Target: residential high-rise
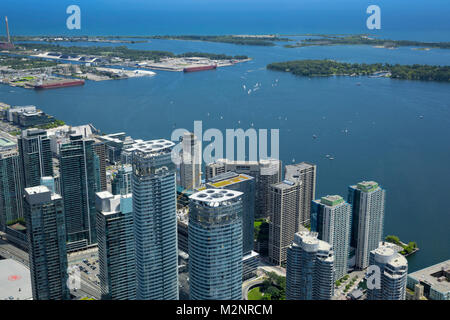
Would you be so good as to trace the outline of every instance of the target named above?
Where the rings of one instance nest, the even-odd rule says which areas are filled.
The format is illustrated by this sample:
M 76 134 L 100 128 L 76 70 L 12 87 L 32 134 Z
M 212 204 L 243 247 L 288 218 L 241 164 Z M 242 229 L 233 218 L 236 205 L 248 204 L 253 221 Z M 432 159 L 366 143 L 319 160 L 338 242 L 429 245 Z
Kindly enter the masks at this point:
M 206 184 L 207 188 L 214 189 L 224 189 L 238 191 L 243 193 L 242 198 L 243 214 L 242 212 L 243 230 L 243 254 L 245 255 L 250 253 L 253 249 L 254 229 L 255 186 L 255 180 L 253 177 L 243 174 L 239 174 L 232 172 L 227 172 L 213 178 Z
M 340 279 L 347 274 L 348 266 L 349 245 L 350 237 L 350 229 L 351 207 L 341 196 L 336 195 L 323 197 L 319 200 L 314 200 L 312 203 L 312 207 L 311 230 L 318 232 L 319 239 L 328 242 L 333 248 L 335 260 L 336 279 Z
M 317 233 L 312 233 L 308 231 L 303 231 L 295 234 L 293 243 L 287 251 L 286 288 L 286 300 L 330 300 L 334 294 L 335 273 L 334 266 L 334 256 L 332 248 L 328 243 L 317 238 Z
M 375 284 L 373 288 L 368 284 L 367 297 L 368 300 L 405 300 L 406 296 L 407 273 L 408 269 L 408 263 L 405 257 L 399 253 L 396 252 L 392 247 L 381 245 L 376 249 L 371 251 L 369 262 L 371 266 L 378 266 L 379 268 L 381 278 L 379 284 L 381 285 L 377 288 Z
M 269 247 L 268 252 L 270 262 L 280 265 L 286 262 L 286 251 L 293 241 L 296 233 L 300 231 L 298 222 L 298 198 L 300 185 L 297 183 L 285 180 L 285 181 L 272 185 L 269 192 L 271 206 L 269 209 Z
M 207 189 L 190 196 L 189 226 L 189 261 L 190 295 L 192 300 L 242 300 L 242 197 L 242 193 L 237 191 L 222 189 Z
M 194 190 L 198 188 L 201 184 L 201 164 L 202 166 L 201 158 L 202 160 L 201 154 L 202 150 L 201 147 L 201 143 L 196 136 L 192 133 L 187 133 L 183 135 L 181 145 L 182 143 L 182 154 L 180 168 L 180 185 L 185 189 L 190 190 Z
M 38 186 L 25 189 L 24 213 L 26 221 L 28 241 L 30 273 L 31 273 L 33 298 L 35 300 L 54 300 L 69 299 L 70 295 L 67 283 L 68 276 L 67 271 L 68 264 L 67 259 L 66 243 L 65 220 L 63 202 L 61 196 L 53 193 L 45 186 Z
M 44 176 L 53 176 L 52 151 L 51 153 L 50 141 L 45 130 L 37 129 L 30 129 L 28 130 L 24 130 L 18 140 L 18 148 L 20 156 L 20 161 L 22 169 L 22 184 L 24 188 L 36 186 L 40 185 L 40 178 Z
M 132 194 L 120 195 L 112 195 L 108 190 L 96 193 L 97 225 L 98 253 L 99 259 L 99 276 L 102 299 L 111 300 L 132 300 L 136 299 L 136 276 L 135 253 L 134 231 L 132 211 Z
M 64 201 L 68 247 L 69 251 L 82 248 L 92 244 L 96 243 L 96 225 L 95 193 L 101 191 L 98 182 L 98 160 L 96 158 L 93 146 L 95 140 L 88 139 L 84 139 L 79 135 L 70 135 L 70 142 L 61 146 L 59 164 L 60 162 L 61 184 L 62 194 Z
M 255 179 L 249 175 L 243 174 L 239 174 L 232 172 L 228 172 L 216 176 L 207 183 L 207 188 L 218 189 L 224 189 L 238 191 L 243 193 L 242 198 L 242 203 L 243 209 L 242 216 L 243 230 L 242 228 L 243 238 L 243 255 L 246 258 L 243 261 L 244 279 L 250 278 L 256 271 L 259 259 L 259 254 L 253 251 L 254 243 L 254 223 L 255 219 L 254 215 L 255 203 Z
M 310 225 L 311 207 L 311 202 L 315 199 L 316 179 L 317 166 L 313 164 L 305 162 L 300 163 L 292 165 L 285 165 L 285 180 L 297 183 L 300 187 L 298 197 L 298 214 L 296 224 L 301 225 Z
M 135 144 L 129 150 L 132 154 L 133 173 L 132 177 L 133 211 L 134 231 L 135 235 L 137 294 L 137 300 L 178 300 L 177 239 L 176 193 L 176 167 L 171 158 L 171 153 L 174 146 L 173 142 L 166 140 L 154 140 Z
M 369 255 L 371 251 L 377 249 L 382 240 L 383 234 L 385 206 L 385 190 L 380 187 L 377 182 L 369 181 L 364 181 L 355 185 L 349 187 L 348 202 L 352 207 L 352 223 L 350 244 L 355 250 L 356 268 L 361 270 L 367 268 L 369 261 Z
M 224 172 L 234 172 L 240 174 L 245 174 L 255 178 L 255 186 L 256 190 L 255 195 L 255 217 L 260 218 L 266 218 L 269 214 L 269 194 L 270 186 L 281 181 L 281 166 L 282 164 L 280 160 L 272 159 L 262 159 L 259 161 L 233 161 L 226 159 L 219 159 L 214 163 L 208 164 L 206 167 L 206 177 L 207 181 Z
M 0 231 L 5 231 L 8 222 L 18 219 L 23 217 L 23 204 L 22 195 L 23 190 L 21 176 L 21 170 L 18 151 L 14 149 L 6 149 L 0 148 Z

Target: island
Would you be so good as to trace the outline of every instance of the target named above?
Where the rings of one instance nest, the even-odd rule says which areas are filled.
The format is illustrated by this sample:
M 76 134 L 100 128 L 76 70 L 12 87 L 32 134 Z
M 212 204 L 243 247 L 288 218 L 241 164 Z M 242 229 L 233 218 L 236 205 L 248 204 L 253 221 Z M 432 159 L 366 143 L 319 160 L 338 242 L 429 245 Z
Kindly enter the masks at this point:
M 407 40 L 400 40 L 380 39 L 364 34 L 360 35 L 316 35 L 315 38 L 309 38 L 301 40 L 294 44 L 287 44 L 283 47 L 289 48 L 293 48 L 313 46 L 321 46 L 344 45 L 368 45 L 385 48 L 410 47 L 421 47 L 425 49 L 435 48 L 446 49 L 450 49 L 450 42 L 426 42 Z
M 348 63 L 344 63 L 331 60 L 299 60 L 274 63 L 267 65 L 267 69 L 277 71 L 289 72 L 298 76 L 314 77 L 323 76 L 359 76 L 384 77 L 389 77 L 393 79 L 450 82 L 450 66 L 412 65 L 405 65 L 381 63 L 370 64 Z
M 275 35 L 160 35 L 138 36 L 66 36 L 58 35 L 56 36 L 15 36 L 11 38 L 13 42 L 33 41 L 54 43 L 61 42 L 86 42 L 109 43 L 121 43 L 126 44 L 145 43 L 152 39 L 173 40 L 200 41 L 226 43 L 240 45 L 265 46 L 274 46 L 276 41 L 282 42 L 293 41 L 288 38 L 281 38 Z M 0 40 L 5 41 L 4 37 L 0 37 Z

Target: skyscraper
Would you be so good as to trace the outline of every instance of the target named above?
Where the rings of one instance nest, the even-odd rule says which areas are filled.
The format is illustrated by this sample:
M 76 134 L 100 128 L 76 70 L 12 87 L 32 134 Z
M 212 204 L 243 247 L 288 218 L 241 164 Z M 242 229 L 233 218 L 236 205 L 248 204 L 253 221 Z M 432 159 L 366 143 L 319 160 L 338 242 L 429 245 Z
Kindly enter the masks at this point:
M 355 248 L 356 268 L 361 270 L 367 268 L 369 261 L 369 255 L 371 251 L 377 249 L 379 244 L 382 240 L 384 223 L 385 201 L 385 190 L 379 187 L 378 183 L 371 181 L 368 182 L 364 181 L 355 185 L 349 187 L 348 203 L 352 205 L 352 224 L 350 245 Z
M 132 195 L 113 195 L 107 191 L 96 193 L 97 225 L 98 251 L 99 259 L 99 276 L 102 299 L 121 300 L 132 300 L 136 299 L 136 281 L 135 248 L 132 209 Z
M 313 164 L 305 162 L 300 163 L 292 165 L 285 165 L 285 180 L 293 182 L 300 186 L 299 190 L 298 199 L 298 215 L 296 219 L 296 224 L 301 225 L 306 225 L 310 224 L 311 208 L 311 202 L 315 199 L 316 179 L 317 166 Z
M 62 145 L 60 152 L 60 158 L 61 186 L 64 203 L 66 219 L 66 228 L 68 240 L 68 250 L 78 249 L 96 243 L 96 230 L 95 225 L 96 221 L 95 198 L 95 193 L 100 191 L 100 187 L 98 184 L 98 165 L 93 148 L 94 140 L 84 139 L 78 135 L 70 135 L 70 142 Z
M 317 233 L 311 233 L 307 231 L 296 233 L 292 245 L 288 248 L 287 253 L 286 286 L 286 300 L 330 300 L 334 294 L 334 284 L 335 280 L 334 269 L 334 257 L 332 247 L 327 242 L 317 239 Z
M 0 148 L 0 231 L 5 231 L 8 222 L 18 219 L 23 217 L 22 183 L 21 176 L 21 169 L 19 161 L 19 155 L 17 150 L 8 148 L 6 149 Z
M 67 262 L 66 239 L 63 202 L 61 196 L 53 193 L 45 186 L 38 186 L 25 189 L 24 213 L 27 227 L 29 255 L 29 262 L 32 282 L 33 300 L 54 300 L 69 299 L 69 291 L 67 285 Z
M 242 204 L 243 208 L 242 215 L 243 230 L 242 228 L 243 238 L 243 278 L 246 279 L 252 277 L 255 273 L 258 266 L 259 258 L 259 254 L 253 251 L 254 241 L 254 223 L 255 219 L 254 215 L 255 205 L 255 179 L 249 175 L 243 174 L 239 174 L 232 172 L 228 172 L 216 176 L 207 183 L 207 188 L 218 189 L 224 189 L 238 191 L 243 193 L 242 198 Z
M 53 176 L 52 152 L 51 154 L 50 140 L 45 130 L 37 129 L 30 129 L 28 130 L 24 130 L 18 140 L 18 146 L 20 157 L 20 161 L 22 169 L 22 183 L 24 188 L 36 186 L 40 185 L 40 178 L 44 176 Z
M 243 174 L 239 174 L 232 172 L 227 172 L 211 179 L 207 184 L 207 188 L 216 189 L 224 189 L 238 191 L 243 193 L 242 198 L 243 214 L 242 212 L 243 229 L 243 254 L 245 255 L 250 253 L 253 249 L 254 227 L 254 218 L 255 196 L 255 180 L 253 177 Z
M 269 209 L 269 247 L 268 252 L 270 262 L 280 265 L 286 262 L 286 251 L 294 239 L 294 235 L 299 232 L 298 217 L 298 197 L 300 186 L 299 184 L 285 180 L 285 181 L 272 185 L 269 192 L 271 206 Z
M 190 198 L 189 227 L 189 271 L 191 300 L 242 300 L 242 192 L 223 189 L 209 189 L 191 195 Z
M 272 159 L 262 159 L 259 161 L 234 161 L 226 159 L 219 159 L 214 163 L 208 164 L 206 167 L 206 177 L 208 181 L 215 177 L 215 176 L 225 172 L 234 172 L 240 174 L 245 174 L 255 178 L 255 186 L 256 190 L 255 197 L 255 217 L 260 218 L 266 218 L 269 214 L 269 194 L 270 186 L 281 181 L 281 168 L 282 164 L 280 160 Z
M 350 227 L 351 207 L 341 196 L 336 195 L 323 197 L 319 200 L 314 200 L 312 203 L 312 221 L 311 230 L 318 232 L 319 239 L 328 242 L 333 248 L 335 260 L 336 279 L 340 279 L 347 274 L 348 266 L 349 243 L 350 237 Z
M 186 133 L 182 138 L 182 155 L 180 167 L 180 185 L 185 189 L 189 190 L 193 190 L 197 188 L 201 185 L 201 143 L 196 136 L 192 133 Z
M 381 279 L 379 283 L 380 287 L 378 288 L 368 285 L 367 296 L 367 300 L 405 300 L 406 294 L 408 263 L 405 257 L 397 252 L 392 248 L 383 244 L 376 249 L 370 252 L 370 265 L 379 267 Z
M 133 201 L 133 217 L 136 248 L 137 292 L 137 300 L 178 300 L 177 239 L 176 192 L 176 167 L 171 158 L 171 152 L 174 146 L 173 142 L 165 140 L 154 140 L 136 144 L 128 151 L 132 153 L 133 174 L 132 179 Z

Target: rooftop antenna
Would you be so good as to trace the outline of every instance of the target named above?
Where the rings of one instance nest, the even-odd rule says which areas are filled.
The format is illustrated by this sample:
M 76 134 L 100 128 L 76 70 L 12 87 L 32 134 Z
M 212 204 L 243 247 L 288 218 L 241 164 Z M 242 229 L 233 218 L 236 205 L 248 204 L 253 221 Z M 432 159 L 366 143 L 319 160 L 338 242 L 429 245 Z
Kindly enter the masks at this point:
M 6 26 L 7 38 L 7 42 L 10 43 L 11 43 L 10 35 L 9 30 L 8 19 L 6 15 L 5 17 Z

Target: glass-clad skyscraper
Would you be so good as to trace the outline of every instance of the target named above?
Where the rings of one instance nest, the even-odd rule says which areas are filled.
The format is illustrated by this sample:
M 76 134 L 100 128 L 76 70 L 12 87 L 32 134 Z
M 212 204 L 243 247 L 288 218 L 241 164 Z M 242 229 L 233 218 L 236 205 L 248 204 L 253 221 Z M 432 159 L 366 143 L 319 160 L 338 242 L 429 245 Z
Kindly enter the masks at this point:
M 0 149 L 0 231 L 5 231 L 7 223 L 23 217 L 23 201 L 22 196 L 23 192 L 21 176 L 21 169 L 19 161 L 19 155 L 17 151 L 13 149 L 8 149 L 4 150 Z
M 135 144 L 127 150 L 132 154 L 133 173 L 132 178 L 133 208 L 133 214 L 135 241 L 136 261 L 137 300 L 178 300 L 178 273 L 176 195 L 176 167 L 171 158 L 171 152 L 174 146 L 173 142 L 166 140 L 154 140 Z
M 190 294 L 192 300 L 238 300 L 242 299 L 242 192 L 223 189 L 207 189 L 190 196 L 189 226 L 189 262 Z
M 83 139 L 81 135 L 70 135 L 70 142 L 62 145 L 60 152 L 60 167 L 62 194 L 64 202 L 66 221 L 66 228 L 68 240 L 68 249 L 71 250 L 85 247 L 90 244 L 96 243 L 96 230 L 95 225 L 96 221 L 95 198 L 95 193 L 100 191 L 100 185 L 98 185 L 98 157 L 96 157 L 93 148 L 94 140 L 87 139 Z
M 18 140 L 18 148 L 20 155 L 20 161 L 22 169 L 22 182 L 24 188 L 32 187 L 40 185 L 40 178 L 46 176 L 53 176 L 53 167 L 50 141 L 45 130 L 37 129 L 27 129 L 29 130 L 24 130 Z
M 53 193 L 45 186 L 38 186 L 25 189 L 24 214 L 26 220 L 30 263 L 30 268 L 33 297 L 34 300 L 54 300 L 69 299 L 69 290 L 67 284 L 67 267 L 66 234 L 65 227 L 63 201 L 60 195 Z
M 98 255 L 99 255 L 99 276 L 102 299 L 121 300 L 134 300 L 136 295 L 135 249 L 132 210 L 132 195 L 113 195 L 107 191 L 96 193 L 97 223 Z

